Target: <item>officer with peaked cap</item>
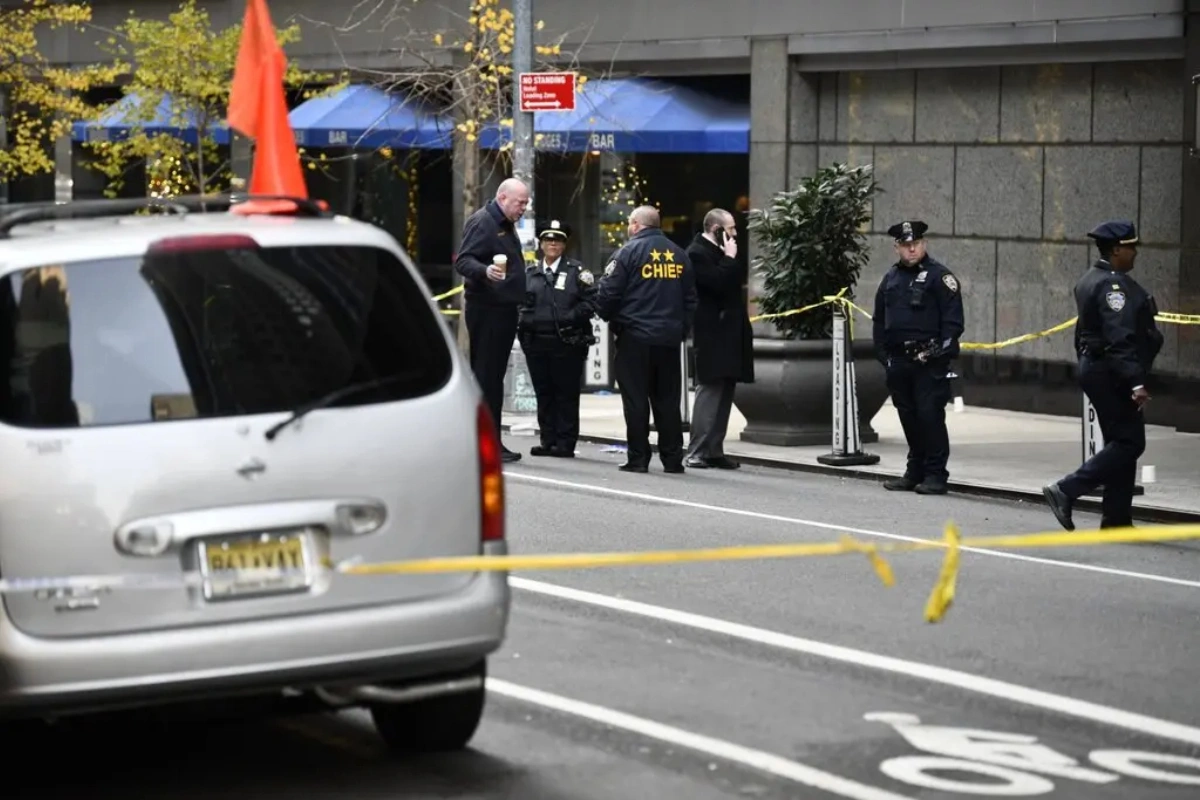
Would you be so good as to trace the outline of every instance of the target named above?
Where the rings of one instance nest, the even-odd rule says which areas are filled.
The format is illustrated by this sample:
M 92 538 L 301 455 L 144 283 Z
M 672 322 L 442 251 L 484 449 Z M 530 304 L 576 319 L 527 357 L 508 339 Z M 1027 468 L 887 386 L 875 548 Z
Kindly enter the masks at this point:
M 898 259 L 878 286 L 873 317 L 873 339 L 877 356 L 886 367 L 887 384 L 909 447 L 904 476 L 884 482 L 889 491 L 915 491 L 921 494 L 946 494 L 948 478 L 949 439 L 945 419 L 945 407 L 952 395 L 950 361 L 959 353 L 959 339 L 964 329 L 964 315 L 960 284 L 950 270 L 927 253 L 924 235 L 928 228 L 925 222 L 913 220 L 895 224 L 887 231 L 894 239 Z
M 1042 491 L 1057 520 L 1068 530 L 1073 530 L 1072 502 L 1103 484 L 1101 528 L 1132 526 L 1132 506 L 1137 462 L 1145 448 L 1145 422 L 1142 410 L 1150 397 L 1145 385 L 1154 361 L 1162 347 L 1164 339 L 1155 322 L 1157 308 L 1153 297 L 1130 276 L 1136 258 L 1139 239 L 1134 223 L 1126 221 L 1109 221 L 1098 226 L 1087 235 L 1096 242 L 1100 259 L 1077 281 L 1074 291 L 1078 314 L 1075 330 L 1075 345 L 1078 356 L 1080 385 L 1096 411 L 1105 446 L 1072 473 Z
M 531 455 L 567 458 L 574 457 L 579 431 L 579 409 L 584 369 L 588 349 L 594 342 L 591 319 L 594 313 L 595 277 L 582 263 L 563 256 L 570 234 L 569 227 L 554 219 L 538 233 L 543 257 L 527 268 L 525 301 L 520 308 L 518 338 L 525 356 L 535 391 L 541 444 L 532 448 Z

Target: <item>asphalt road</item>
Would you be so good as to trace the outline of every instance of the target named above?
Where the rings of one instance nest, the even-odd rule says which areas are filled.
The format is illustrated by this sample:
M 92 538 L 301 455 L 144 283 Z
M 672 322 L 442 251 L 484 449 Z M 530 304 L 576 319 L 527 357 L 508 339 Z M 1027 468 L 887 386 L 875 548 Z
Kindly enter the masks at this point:
M 1200 547 L 1141 545 L 963 554 L 955 604 L 942 624 L 928 625 L 921 615 L 942 558 L 937 551 L 892 556 L 897 586 L 884 588 L 862 556 L 523 573 L 514 576 L 514 612 L 507 646 L 491 661 L 492 691 L 484 722 L 469 752 L 405 763 L 389 760 L 361 711 L 230 725 L 151 725 L 118 718 L 63 731 L 40 732 L 5 747 L 4 797 L 334 797 L 624 800 L 628 798 L 964 798 L 982 796 L 1073 798 L 1192 798 L 1200 794 L 1200 698 L 1195 644 L 1200 623 Z M 510 541 L 514 553 L 636 550 L 835 540 L 842 529 L 865 541 L 939 537 L 948 518 L 966 535 L 1052 531 L 1056 523 L 1044 507 L 964 498 L 887 494 L 875 483 L 761 469 L 664 475 L 656 463 L 645 477 L 618 473 L 622 455 L 585 444 L 574 462 L 527 459 L 509 469 Z M 508 445 L 527 451 L 530 439 L 512 438 Z M 1081 527 L 1099 520 L 1079 514 Z

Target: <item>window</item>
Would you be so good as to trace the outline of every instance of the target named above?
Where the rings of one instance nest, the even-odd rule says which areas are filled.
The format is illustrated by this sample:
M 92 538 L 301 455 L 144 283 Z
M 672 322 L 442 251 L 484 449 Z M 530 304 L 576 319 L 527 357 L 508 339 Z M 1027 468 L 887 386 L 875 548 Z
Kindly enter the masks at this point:
M 117 425 L 184 418 L 223 417 L 286 411 L 352 384 L 388 379 L 383 387 L 350 395 L 334 405 L 388 402 L 430 394 L 445 384 L 451 374 L 451 358 L 440 321 L 405 267 L 389 251 L 361 246 L 294 247 L 164 251 L 137 258 L 106 259 L 27 269 L 0 277 L 0 370 L 0 423 L 37 428 Z

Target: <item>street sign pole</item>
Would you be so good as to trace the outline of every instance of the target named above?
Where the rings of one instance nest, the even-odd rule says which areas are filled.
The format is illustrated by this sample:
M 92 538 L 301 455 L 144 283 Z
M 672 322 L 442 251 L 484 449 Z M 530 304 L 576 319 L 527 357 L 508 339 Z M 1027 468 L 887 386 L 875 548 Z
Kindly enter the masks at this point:
M 533 34 L 532 0 L 513 0 L 514 25 L 513 74 L 520 76 L 513 86 L 513 176 L 524 182 L 529 188 L 530 201 L 522 218 L 518 223 L 518 232 L 526 262 L 533 262 L 536 250 L 534 181 L 535 177 L 534 114 L 523 106 L 523 76 L 532 71 Z

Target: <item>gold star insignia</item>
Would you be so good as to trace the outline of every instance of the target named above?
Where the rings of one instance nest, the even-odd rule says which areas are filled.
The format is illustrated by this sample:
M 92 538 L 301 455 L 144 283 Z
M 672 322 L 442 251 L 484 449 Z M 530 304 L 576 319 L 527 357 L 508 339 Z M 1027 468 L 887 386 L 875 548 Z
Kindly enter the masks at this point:
M 663 255 L 666 262 L 674 263 L 674 251 L 664 251 Z
M 650 251 L 651 258 L 653 262 L 659 262 L 661 254 L 658 250 L 655 250 Z

